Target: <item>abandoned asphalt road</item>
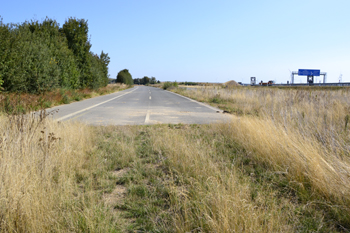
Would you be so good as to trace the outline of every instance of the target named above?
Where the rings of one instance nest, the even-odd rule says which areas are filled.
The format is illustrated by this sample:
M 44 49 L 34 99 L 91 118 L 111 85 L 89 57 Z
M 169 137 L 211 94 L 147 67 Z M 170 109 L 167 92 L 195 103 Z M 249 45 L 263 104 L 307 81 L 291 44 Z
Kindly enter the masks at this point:
M 163 123 L 170 123 L 175 124 L 179 123 L 190 124 L 201 124 L 219 122 L 224 122 L 229 120 L 229 116 L 222 114 L 220 110 L 210 106 L 176 94 L 157 88 L 145 86 L 136 86 L 136 87 L 119 92 L 82 101 L 56 107 L 47 110 L 52 111 L 59 110 L 53 116 L 56 120 L 63 121 L 69 120 L 80 121 L 95 125 L 143 125 Z

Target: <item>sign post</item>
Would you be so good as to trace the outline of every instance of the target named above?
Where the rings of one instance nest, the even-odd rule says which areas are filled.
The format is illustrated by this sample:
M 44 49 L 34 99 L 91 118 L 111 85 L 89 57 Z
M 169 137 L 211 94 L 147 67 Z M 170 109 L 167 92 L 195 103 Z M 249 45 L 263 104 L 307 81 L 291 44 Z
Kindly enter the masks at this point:
M 320 76 L 320 70 L 304 69 L 299 69 L 298 71 L 298 75 L 301 76 L 307 76 L 307 81 L 309 84 L 309 85 L 314 83 L 314 76 Z
M 256 77 L 251 77 L 251 85 L 253 85 L 253 87 L 256 83 Z

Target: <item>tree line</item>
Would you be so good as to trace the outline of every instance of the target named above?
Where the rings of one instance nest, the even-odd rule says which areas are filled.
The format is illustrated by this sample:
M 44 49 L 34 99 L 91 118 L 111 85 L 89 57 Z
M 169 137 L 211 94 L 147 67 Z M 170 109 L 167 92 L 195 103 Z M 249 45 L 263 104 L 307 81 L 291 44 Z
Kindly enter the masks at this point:
M 144 78 L 139 78 L 133 79 L 134 84 L 144 85 L 149 84 L 153 84 L 160 83 L 159 79 L 158 82 L 155 77 L 152 77 L 150 78 L 146 76 L 142 77 Z
M 29 92 L 34 93 L 46 91 L 56 88 L 70 88 L 74 89 L 83 88 L 90 88 L 94 89 L 108 85 L 108 66 L 110 59 L 107 53 L 102 52 L 98 55 L 90 51 L 91 45 L 88 35 L 88 21 L 83 19 L 70 18 L 66 20 L 62 27 L 54 20 L 47 18 L 41 22 L 33 20 L 19 24 L 4 24 L 2 18 L 0 18 L 0 83 L 5 91 Z
M 129 85 L 136 84 L 143 85 L 160 83 L 159 79 L 158 82 L 155 77 L 148 78 L 150 77 L 145 76 L 142 78 L 137 78 L 133 79 L 130 73 L 127 69 L 124 69 L 119 72 L 116 78 L 116 82 L 119 83 L 123 83 Z

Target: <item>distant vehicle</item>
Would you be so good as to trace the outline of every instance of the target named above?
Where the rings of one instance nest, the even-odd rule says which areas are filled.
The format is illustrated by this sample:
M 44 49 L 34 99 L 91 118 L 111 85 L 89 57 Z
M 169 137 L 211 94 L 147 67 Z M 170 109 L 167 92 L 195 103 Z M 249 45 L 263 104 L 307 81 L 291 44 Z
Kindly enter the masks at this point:
M 267 82 L 265 82 L 261 81 L 259 84 L 259 85 L 264 86 L 271 86 L 276 83 L 272 80 L 271 80 Z
M 242 82 L 238 82 L 238 84 L 243 85 L 243 83 Z

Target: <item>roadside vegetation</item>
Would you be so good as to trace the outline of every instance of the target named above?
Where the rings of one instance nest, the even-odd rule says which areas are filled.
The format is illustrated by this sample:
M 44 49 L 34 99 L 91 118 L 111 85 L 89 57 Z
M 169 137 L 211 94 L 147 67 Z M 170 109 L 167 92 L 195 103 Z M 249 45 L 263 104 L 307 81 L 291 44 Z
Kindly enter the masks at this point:
M 94 127 L 72 122 L 52 122 L 45 114 L 35 118 L 29 118 L 23 115 L 2 117 L 0 121 L 0 167 L 1 187 L 0 230 L 4 232 L 167 232 L 347 232 L 350 228 L 350 207 L 349 106 L 348 89 L 332 90 L 290 90 L 271 88 L 239 88 L 232 89 L 173 89 L 180 93 L 223 108 L 232 109 L 232 121 L 220 124 L 201 125 L 104 126 Z
M 350 198 L 349 194 L 350 172 L 349 124 L 350 114 L 349 89 L 345 88 L 325 89 L 314 89 L 310 88 L 292 89 L 235 87 L 230 89 L 214 88 L 186 89 L 182 88 L 174 89 L 173 91 L 220 108 L 236 116 L 230 126 L 233 130 L 231 136 L 235 142 L 247 151 L 249 155 L 248 159 L 254 164 L 264 164 L 264 169 L 252 167 L 252 175 L 261 179 L 260 175 L 264 170 L 284 176 L 287 180 L 278 185 L 291 194 L 290 201 L 304 204 L 305 209 L 313 208 L 322 210 L 323 214 L 315 218 L 324 221 L 319 227 L 325 226 L 331 222 L 335 223 L 333 230 L 338 230 L 342 231 L 350 228 Z M 270 182 L 275 182 L 273 178 Z
M 47 18 L 41 21 L 32 20 L 17 24 L 4 24 L 0 16 L 0 113 L 17 114 L 48 108 L 56 105 L 65 104 L 75 101 L 126 89 L 126 85 L 108 85 L 109 79 L 108 70 L 108 66 L 110 59 L 107 53 L 102 52 L 98 55 L 90 51 L 91 45 L 88 35 L 88 25 L 87 20 L 82 19 L 70 18 L 61 26 L 54 20 Z
M 75 89 L 57 89 L 49 91 L 44 92 L 39 94 L 29 93 L 18 93 L 14 92 L 4 93 L 0 93 L 0 113 L 13 114 L 24 114 L 33 111 L 37 111 L 41 109 L 45 109 L 59 105 L 64 104 L 68 104 L 72 102 L 78 101 L 89 98 L 95 97 L 101 95 L 108 94 L 123 90 L 129 87 L 123 84 L 110 84 L 106 86 L 96 89 L 91 89 L 87 88 L 74 90 Z
M 144 85 L 155 84 L 159 83 L 158 84 L 160 83 L 159 79 L 158 82 L 155 77 L 148 78 L 150 77 L 146 76 L 142 77 L 144 78 L 137 78 L 133 79 L 128 69 L 122 69 L 118 74 L 116 78 L 116 83 L 123 83 L 129 85 L 134 85 L 132 84 L 139 85 Z
M 174 82 L 166 82 L 162 83 L 162 88 L 165 90 L 170 90 L 178 87 L 178 83 L 176 81 Z
M 47 18 L 41 22 L 33 20 L 18 24 L 4 24 L 0 17 L 0 78 L 3 82 L 2 86 L 5 91 L 18 92 L 39 93 L 59 88 L 79 89 L 84 88 L 94 89 L 108 85 L 108 66 L 110 59 L 107 53 L 102 52 L 98 55 L 90 51 L 91 45 L 88 35 L 88 25 L 87 20 L 82 19 L 70 18 L 64 23 L 62 27 L 54 20 Z
M 47 113 L 41 112 L 40 116 L 30 118 L 26 115 L 1 117 L 0 122 L 0 181 L 0 232 L 111 232 L 115 231 L 107 209 L 100 201 L 100 194 L 102 188 L 107 188 L 102 182 L 101 178 L 106 174 L 103 165 L 103 159 L 93 154 L 95 138 L 93 129 L 82 124 L 66 122 L 59 123 L 50 121 Z
M 158 79 L 157 81 L 155 77 L 148 78 L 150 77 L 146 76 L 142 77 L 144 78 L 139 78 L 133 79 L 133 83 L 135 84 L 142 85 L 147 85 L 152 84 L 150 85 L 159 84 L 160 82 Z

